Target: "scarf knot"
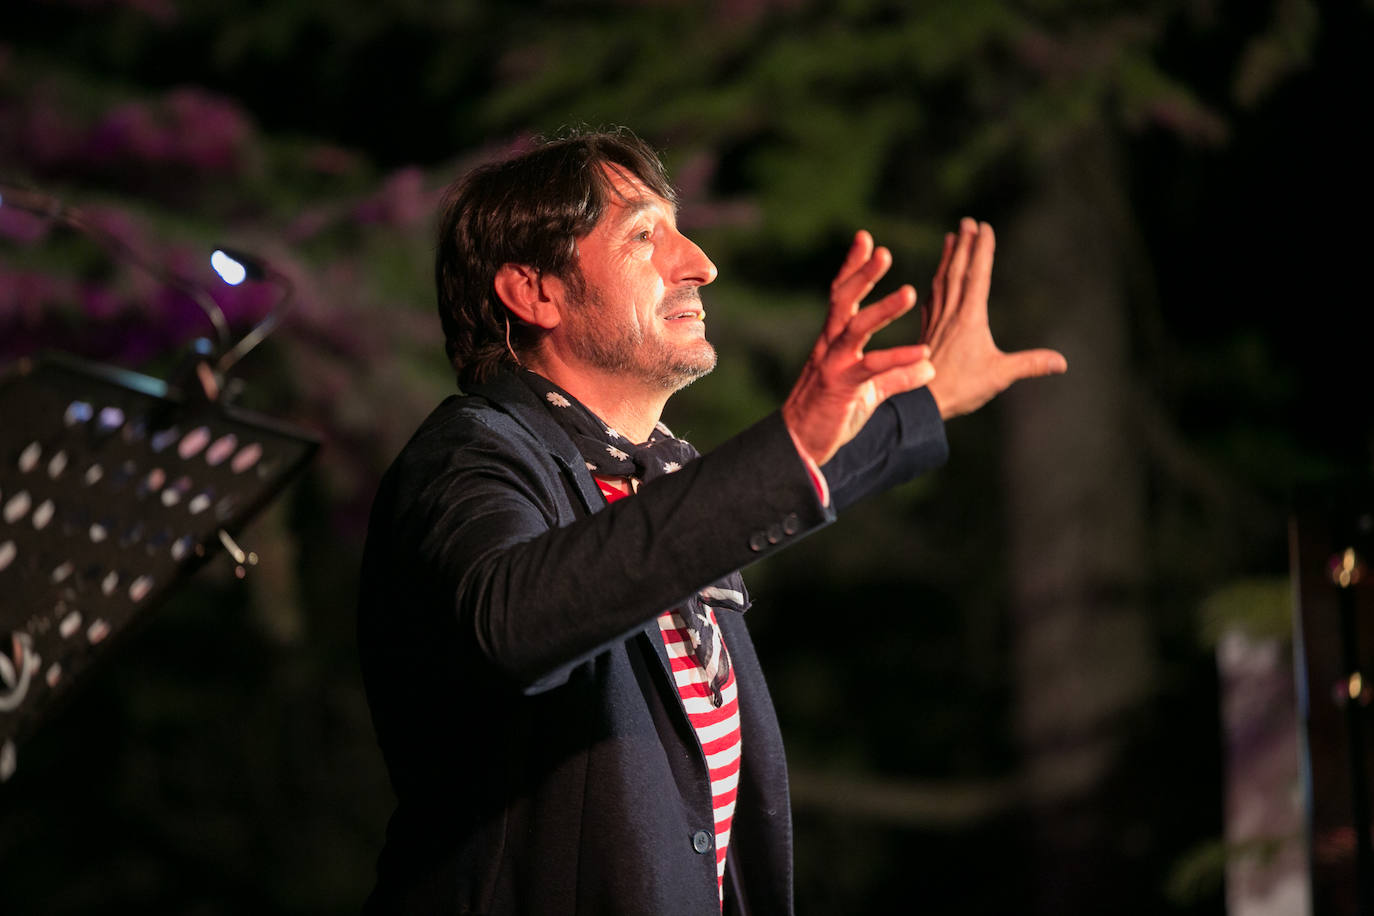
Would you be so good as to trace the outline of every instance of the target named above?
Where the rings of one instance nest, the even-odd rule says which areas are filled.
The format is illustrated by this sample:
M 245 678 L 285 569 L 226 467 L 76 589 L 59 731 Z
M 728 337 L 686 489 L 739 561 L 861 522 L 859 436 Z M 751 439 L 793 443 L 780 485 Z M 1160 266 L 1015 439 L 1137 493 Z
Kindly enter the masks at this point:
M 558 386 L 536 373 L 524 370 L 520 376 L 547 407 L 554 419 L 573 441 L 591 474 L 604 478 L 632 478 L 645 482 L 680 469 L 700 455 L 689 443 L 675 437 L 665 425 L 657 423 L 644 443 L 633 443 Z M 715 707 L 723 704 L 721 692 L 729 677 L 730 660 L 716 625 L 711 618 L 711 611 L 745 612 L 750 604 L 741 575 L 735 571 L 687 597 L 679 611 L 688 632 L 694 655 L 706 674 Z

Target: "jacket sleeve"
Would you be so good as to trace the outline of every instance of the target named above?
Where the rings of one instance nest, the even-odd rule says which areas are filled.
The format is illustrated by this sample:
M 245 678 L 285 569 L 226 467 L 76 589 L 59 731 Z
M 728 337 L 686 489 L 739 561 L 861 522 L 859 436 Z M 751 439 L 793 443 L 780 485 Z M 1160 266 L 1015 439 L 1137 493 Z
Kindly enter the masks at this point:
M 409 567 L 438 604 L 450 603 L 458 639 L 522 690 L 532 694 L 563 683 L 572 669 L 706 584 L 763 557 L 834 519 L 834 511 L 822 506 L 779 414 L 772 415 L 703 457 L 642 487 L 637 495 L 575 520 L 557 508 L 569 499 L 558 471 L 533 438 L 518 428 L 465 428 L 462 440 L 436 435 L 434 447 L 408 445 L 374 509 L 364 570 L 364 604 L 377 570 Z
M 948 446 L 939 410 L 927 389 L 923 387 L 888 399 L 880 406 L 857 436 L 838 451 L 822 469 L 830 489 L 832 505 L 836 511 L 841 511 L 867 496 L 883 491 L 942 465 L 948 458 Z

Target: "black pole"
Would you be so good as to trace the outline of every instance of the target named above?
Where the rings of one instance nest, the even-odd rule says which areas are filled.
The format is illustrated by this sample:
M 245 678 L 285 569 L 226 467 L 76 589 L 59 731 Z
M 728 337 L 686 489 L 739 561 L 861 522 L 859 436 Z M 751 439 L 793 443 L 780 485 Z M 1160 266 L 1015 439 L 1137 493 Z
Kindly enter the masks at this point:
M 1356 864 L 1358 911 L 1361 916 L 1374 916 L 1374 846 L 1371 842 L 1371 810 L 1366 765 L 1364 727 L 1366 685 L 1360 663 L 1355 585 L 1360 576 L 1351 574 L 1357 567 L 1353 549 L 1346 551 L 1343 561 L 1332 576 L 1340 591 L 1339 612 L 1340 617 L 1342 664 L 1347 677 L 1343 696 L 1351 780 L 1351 793 L 1356 841 Z

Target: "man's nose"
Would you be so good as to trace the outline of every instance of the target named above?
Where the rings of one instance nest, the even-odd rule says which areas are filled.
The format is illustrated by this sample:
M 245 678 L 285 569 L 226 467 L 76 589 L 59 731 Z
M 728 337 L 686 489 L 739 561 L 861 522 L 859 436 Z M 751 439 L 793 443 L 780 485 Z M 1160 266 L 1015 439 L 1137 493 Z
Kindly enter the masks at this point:
M 685 236 L 678 234 L 679 244 L 672 279 L 679 284 L 707 285 L 716 279 L 718 272 L 716 267 L 700 247 Z

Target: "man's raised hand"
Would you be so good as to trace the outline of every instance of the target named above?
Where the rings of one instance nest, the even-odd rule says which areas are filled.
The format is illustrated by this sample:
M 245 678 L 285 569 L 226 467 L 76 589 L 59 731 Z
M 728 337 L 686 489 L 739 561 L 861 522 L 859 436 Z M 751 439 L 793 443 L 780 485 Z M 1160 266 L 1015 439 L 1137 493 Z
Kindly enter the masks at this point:
M 1066 358 L 1055 350 L 1039 349 L 1005 353 L 998 348 L 991 335 L 987 310 L 995 243 L 992 227 L 966 218 L 961 221 L 958 233 L 946 234 L 941 261 L 934 280 L 930 301 L 923 309 L 923 341 L 931 346 L 936 375 L 928 386 L 944 419 L 972 412 L 1020 379 L 1066 372 Z
M 783 419 L 802 453 L 820 467 L 861 430 L 879 404 L 890 396 L 928 384 L 936 374 L 931 359 L 932 348 L 923 344 L 863 352 L 873 334 L 913 307 L 917 293 L 909 284 L 869 305 L 862 306 L 862 301 L 891 266 L 892 256 L 886 248 L 876 247 L 869 232 L 859 231 L 832 286 L 826 324 L 782 409 Z

